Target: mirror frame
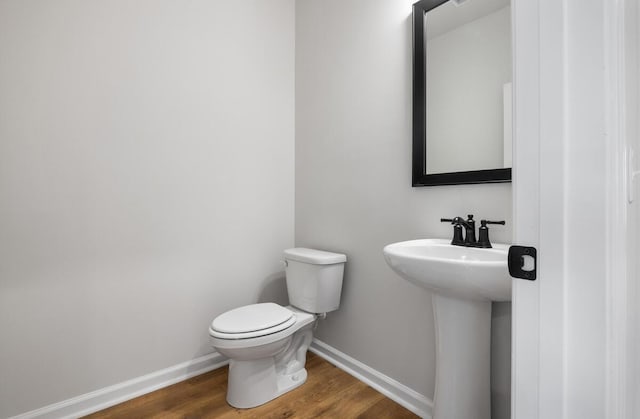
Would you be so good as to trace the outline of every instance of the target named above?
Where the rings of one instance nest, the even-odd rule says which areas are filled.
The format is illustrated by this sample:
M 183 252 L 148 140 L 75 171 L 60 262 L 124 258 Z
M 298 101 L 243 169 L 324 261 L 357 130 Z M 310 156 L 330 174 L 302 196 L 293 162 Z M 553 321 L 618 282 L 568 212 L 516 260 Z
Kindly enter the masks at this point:
M 427 174 L 426 167 L 426 51 L 425 15 L 428 11 L 445 3 L 450 0 L 420 0 L 413 5 L 413 139 L 412 162 L 412 187 L 428 186 L 511 182 L 512 168 L 503 168 L 445 173 Z

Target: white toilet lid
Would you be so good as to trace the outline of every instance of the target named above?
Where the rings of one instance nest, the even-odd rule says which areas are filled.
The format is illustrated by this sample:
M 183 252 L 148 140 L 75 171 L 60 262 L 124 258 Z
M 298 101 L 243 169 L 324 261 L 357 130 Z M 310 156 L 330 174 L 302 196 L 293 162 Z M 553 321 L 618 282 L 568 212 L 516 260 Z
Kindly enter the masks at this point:
M 230 310 L 222 314 L 214 319 L 211 325 L 210 331 L 213 336 L 225 339 L 242 339 L 266 335 L 284 330 L 294 324 L 296 320 L 294 313 L 286 308 L 274 303 L 259 303 L 245 306 Z

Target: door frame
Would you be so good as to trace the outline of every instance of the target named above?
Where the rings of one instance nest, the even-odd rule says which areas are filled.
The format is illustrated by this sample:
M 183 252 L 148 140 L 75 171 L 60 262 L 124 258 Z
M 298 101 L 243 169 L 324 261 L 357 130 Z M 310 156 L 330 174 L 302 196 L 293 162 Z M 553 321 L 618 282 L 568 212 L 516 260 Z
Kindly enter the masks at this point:
M 627 13 L 627 7 L 632 6 L 634 11 L 637 6 L 637 0 L 618 0 L 609 2 L 605 9 L 604 22 L 606 104 L 607 108 L 607 167 L 606 171 L 607 195 L 606 199 L 607 217 L 607 228 L 606 325 L 607 330 L 606 349 L 606 417 L 613 419 L 625 419 L 633 417 L 632 395 L 629 393 L 633 385 L 631 364 L 629 360 L 633 321 L 631 308 L 628 303 L 628 293 L 633 291 L 631 273 L 628 268 L 630 247 L 633 243 L 629 241 L 628 230 L 628 217 L 634 213 L 629 210 L 629 180 L 629 152 L 632 139 L 628 137 L 626 120 L 628 108 L 627 95 L 627 60 L 635 57 L 629 57 L 626 50 L 628 44 L 635 46 L 634 52 L 637 48 L 637 40 L 630 37 L 627 28 L 627 24 L 637 25 L 637 15 Z M 638 94 L 635 90 L 631 95 Z

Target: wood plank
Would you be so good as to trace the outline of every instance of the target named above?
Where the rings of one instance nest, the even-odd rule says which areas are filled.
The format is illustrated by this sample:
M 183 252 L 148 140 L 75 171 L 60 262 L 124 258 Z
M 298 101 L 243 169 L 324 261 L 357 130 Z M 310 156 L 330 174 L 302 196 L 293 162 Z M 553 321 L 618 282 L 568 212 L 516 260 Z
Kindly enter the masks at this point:
M 290 418 L 331 418 L 392 419 L 417 418 L 419 417 L 355 378 L 312 353 L 308 353 L 306 367 L 308 371 L 308 381 L 300 387 L 264 405 L 251 409 L 236 409 L 226 403 L 228 367 L 221 368 L 139 397 L 85 417 L 95 419 L 142 418 L 166 419 L 181 418 L 251 419 Z

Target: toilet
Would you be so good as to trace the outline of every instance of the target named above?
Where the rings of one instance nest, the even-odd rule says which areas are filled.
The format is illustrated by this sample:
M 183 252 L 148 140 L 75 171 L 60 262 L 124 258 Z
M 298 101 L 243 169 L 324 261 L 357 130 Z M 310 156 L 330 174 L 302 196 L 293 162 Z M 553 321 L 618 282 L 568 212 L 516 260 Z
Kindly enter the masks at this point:
M 239 408 L 252 408 L 263 404 L 303 384 L 308 376 L 305 367 L 307 350 L 312 342 L 314 325 L 320 316 L 339 308 L 346 255 L 307 248 L 292 248 L 284 251 L 285 274 L 290 305 L 286 307 L 273 303 L 261 303 L 244 306 L 227 311 L 214 319 L 209 329 L 212 344 L 215 349 L 230 360 L 228 378 L 227 401 L 230 405 Z

